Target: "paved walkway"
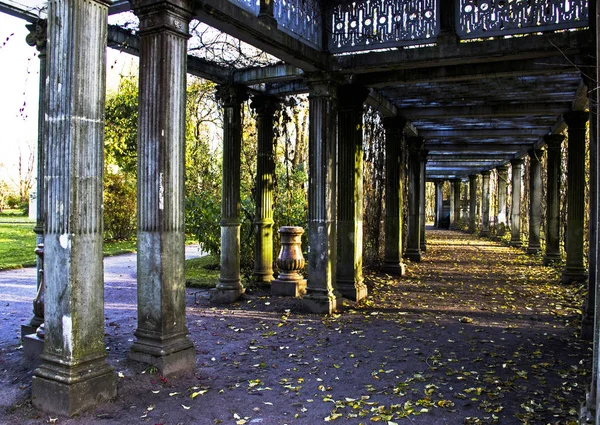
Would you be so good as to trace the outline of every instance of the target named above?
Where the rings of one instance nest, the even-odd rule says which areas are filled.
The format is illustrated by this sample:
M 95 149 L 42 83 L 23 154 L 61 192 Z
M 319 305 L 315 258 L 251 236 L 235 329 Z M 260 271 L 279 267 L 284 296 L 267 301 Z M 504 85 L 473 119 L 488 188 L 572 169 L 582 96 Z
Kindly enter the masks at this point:
M 370 297 L 357 305 L 346 303 L 340 314 L 326 317 L 302 313 L 300 300 L 270 297 L 264 292 L 249 292 L 242 301 L 224 309 L 209 305 L 206 291 L 187 290 L 188 329 L 197 349 L 197 369 L 195 375 L 167 380 L 126 359 L 136 325 L 134 261 L 122 263 L 118 271 L 106 263 L 106 341 L 109 362 L 119 373 L 118 399 L 78 418 L 59 418 L 59 424 L 134 424 L 316 424 L 334 421 L 351 424 L 367 423 L 464 424 L 566 424 L 575 419 L 589 379 L 591 345 L 577 339 L 579 311 L 582 299 L 582 287 L 559 285 L 559 271 L 541 266 L 541 260 L 514 249 L 458 232 L 428 231 L 428 250 L 421 264 L 407 264 L 408 274 L 402 278 L 365 271 Z M 46 424 L 50 417 L 35 411 L 28 400 L 31 373 L 23 368 L 18 342 L 18 326 L 29 318 L 34 285 L 31 270 L 0 273 L 0 299 L 3 305 L 0 327 L 1 338 L 0 365 L 6 369 L 0 380 L 5 393 L 0 398 L 5 409 L 12 405 L 12 412 L 0 413 L 0 423 Z

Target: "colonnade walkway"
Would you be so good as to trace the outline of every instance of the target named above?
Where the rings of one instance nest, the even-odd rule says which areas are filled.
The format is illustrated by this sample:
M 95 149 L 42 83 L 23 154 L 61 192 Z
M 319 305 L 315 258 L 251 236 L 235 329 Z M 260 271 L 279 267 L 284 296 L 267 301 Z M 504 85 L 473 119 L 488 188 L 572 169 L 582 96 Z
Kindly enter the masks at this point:
M 400 278 L 364 270 L 370 296 L 356 305 L 348 302 L 338 314 L 323 316 L 303 313 L 301 300 L 271 297 L 265 292 L 249 290 L 240 302 L 222 309 L 210 305 L 207 292 L 187 289 L 187 315 L 189 332 L 197 351 L 196 375 L 166 379 L 126 358 L 136 330 L 135 267 L 115 274 L 107 264 L 105 272 L 105 317 L 108 363 L 118 371 L 118 400 L 100 405 L 95 411 L 72 418 L 59 418 L 59 424 L 109 423 L 114 424 L 148 423 L 177 424 L 317 424 L 327 422 L 349 423 L 480 424 L 574 424 L 590 378 L 592 345 L 578 339 L 580 309 L 585 287 L 560 285 L 560 270 L 541 266 L 541 259 L 493 241 L 458 232 L 427 229 L 427 251 L 421 263 L 407 263 L 407 276 Z M 2 346 L 0 356 L 2 394 L 0 423 L 38 424 L 53 419 L 34 410 L 29 400 L 31 375 L 23 372 L 23 353 L 15 336 L 30 314 L 22 297 L 9 297 L 13 290 L 4 276 L 0 276 Z M 35 289 L 34 274 L 18 283 Z

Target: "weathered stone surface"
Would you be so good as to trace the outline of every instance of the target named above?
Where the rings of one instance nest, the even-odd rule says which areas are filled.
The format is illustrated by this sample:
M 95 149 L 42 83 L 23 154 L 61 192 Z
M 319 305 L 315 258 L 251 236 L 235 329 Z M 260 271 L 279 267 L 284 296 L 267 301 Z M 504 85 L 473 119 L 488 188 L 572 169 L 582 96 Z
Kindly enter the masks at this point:
M 420 211 L 421 175 L 421 152 L 423 148 L 424 139 L 420 137 L 410 137 L 408 140 L 408 150 L 409 154 L 408 161 L 408 182 L 409 186 L 408 191 L 408 229 L 407 246 L 405 256 L 412 261 L 418 262 L 421 260 L 420 243 Z
M 522 167 L 522 159 L 515 159 L 510 161 L 512 169 L 512 176 L 511 187 L 512 191 L 511 214 L 511 239 L 509 243 L 510 246 L 518 247 L 522 247 L 521 234 L 521 220 L 520 216 L 521 202 Z
M 301 247 L 302 242 L 301 237 L 304 232 L 303 227 L 291 226 L 284 226 L 279 229 L 281 244 L 281 249 L 277 259 L 277 265 L 280 272 L 277 279 L 273 280 L 271 286 L 271 295 L 298 297 L 306 293 L 306 282 L 301 273 L 305 263 Z
M 540 250 L 541 211 L 542 192 L 541 159 L 543 154 L 542 150 L 537 149 L 529 151 L 530 164 L 529 189 L 530 200 L 529 203 L 529 238 L 528 242 L 527 253 L 532 254 L 537 254 Z
M 497 182 L 498 204 L 498 211 L 496 221 L 496 237 L 503 237 L 506 232 L 507 224 L 507 209 L 508 187 L 508 167 L 505 165 L 497 167 Z
M 482 236 L 489 236 L 490 230 L 490 170 L 485 171 L 481 172 L 482 178 L 482 222 L 480 234 Z
M 420 230 L 419 235 L 420 245 L 420 249 L 422 252 L 426 252 L 426 216 L 425 212 L 426 184 L 426 175 L 428 154 L 428 150 L 424 149 L 421 151 L 420 162 L 420 182 L 419 205 L 419 222 Z
M 544 140 L 547 146 L 547 163 L 546 218 L 546 251 L 543 262 L 546 266 L 561 260 L 560 245 L 560 203 L 561 157 L 561 144 L 564 139 L 564 136 L 558 134 L 545 136 Z
M 469 175 L 469 232 L 475 233 L 477 229 L 476 211 L 477 205 L 477 196 L 476 198 L 477 190 L 477 175 Z

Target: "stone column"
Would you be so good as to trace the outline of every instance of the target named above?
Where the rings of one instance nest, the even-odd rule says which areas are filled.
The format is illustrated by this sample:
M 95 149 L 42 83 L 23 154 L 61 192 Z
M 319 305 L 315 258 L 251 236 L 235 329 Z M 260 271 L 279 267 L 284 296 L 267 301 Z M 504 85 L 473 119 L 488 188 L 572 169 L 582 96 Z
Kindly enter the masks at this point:
M 72 416 L 116 396 L 116 376 L 112 368 L 105 362 L 104 321 L 103 249 L 103 224 L 102 220 L 105 72 L 108 2 L 100 1 L 51 0 L 48 4 L 48 69 L 44 132 L 48 145 L 45 160 L 47 195 L 45 209 L 47 213 L 44 232 L 45 260 L 45 339 L 41 366 L 34 371 L 32 386 L 32 402 L 36 408 L 52 413 Z
M 443 191 L 444 181 L 438 181 L 435 183 L 436 191 L 436 225 L 438 228 L 442 228 L 443 214 Z
M 508 245 L 515 247 L 522 247 L 521 234 L 521 222 L 520 218 L 521 200 L 522 170 L 522 159 L 511 159 L 512 175 L 512 182 L 511 217 L 511 239 Z
M 584 266 L 584 253 L 583 240 L 584 226 L 583 222 L 584 214 L 585 163 L 585 147 L 586 123 L 589 117 L 588 113 L 581 111 L 573 111 L 563 115 L 568 128 L 567 147 L 567 202 L 566 257 L 566 265 L 561 277 L 562 283 L 568 283 L 576 281 L 583 281 L 587 279 L 587 272 Z
M 480 234 L 482 236 L 489 236 L 490 230 L 490 201 L 489 197 L 490 187 L 490 171 L 481 171 L 482 179 L 482 222 Z
M 460 229 L 461 209 L 461 179 L 454 179 L 452 183 L 453 185 L 453 205 L 454 209 L 453 213 L 454 219 L 454 224 L 453 229 Z
M 386 209 L 385 224 L 385 243 L 384 262 L 381 268 L 384 272 L 401 276 L 404 275 L 405 269 L 402 259 L 402 248 L 403 216 L 402 211 L 403 201 L 404 163 L 403 159 L 404 151 L 404 140 L 403 131 L 407 121 L 401 117 L 384 118 L 383 123 L 386 134 L 386 170 L 385 205 Z
M 344 85 L 338 91 L 338 193 L 337 216 L 337 267 L 336 288 L 344 297 L 356 301 L 366 297 L 368 289 L 364 283 L 362 273 L 363 237 L 363 104 L 368 94 L 368 90 L 363 87 L 350 85 Z
M 553 134 L 544 136 L 544 140 L 547 146 L 547 165 L 546 216 L 546 250 L 544 258 L 544 265 L 548 265 L 561 260 L 560 245 L 560 200 L 561 178 L 562 173 L 561 168 L 561 146 L 564 136 L 557 134 Z
M 477 230 L 476 210 L 477 204 L 476 193 L 477 195 L 477 175 L 469 175 L 469 232 L 474 234 Z
M 407 142 L 409 155 L 408 160 L 408 178 L 409 182 L 408 195 L 408 225 L 407 246 L 405 256 L 412 261 L 418 262 L 421 260 L 420 245 L 420 203 L 421 183 L 420 179 L 421 169 L 421 152 L 423 148 L 424 139 L 420 137 L 410 137 Z
M 216 304 L 228 304 L 237 301 L 244 292 L 240 272 L 240 180 L 242 129 L 241 115 L 243 102 L 247 100 L 248 96 L 246 87 L 230 84 L 217 86 L 217 97 L 223 108 L 223 154 L 222 177 L 221 224 L 221 236 L 220 277 L 215 289 L 211 290 L 210 301 Z
M 185 250 L 184 214 L 185 130 L 185 102 L 188 25 L 192 14 L 171 2 L 140 0 L 131 4 L 140 20 L 140 63 L 138 141 L 138 174 L 137 178 L 138 198 L 137 264 L 138 326 L 135 335 L 137 339 L 128 355 L 131 359 L 156 366 L 165 375 L 195 371 L 195 350 L 192 343 L 186 336 L 188 332 L 185 315 L 185 279 L 184 272 Z
M 532 254 L 537 254 L 540 250 L 540 237 L 541 215 L 541 194 L 542 190 L 541 165 L 541 158 L 543 154 L 543 151 L 539 149 L 529 150 L 530 166 L 529 191 L 530 195 L 529 210 L 529 237 L 527 253 Z
M 256 181 L 256 211 L 254 224 L 255 234 L 254 268 L 253 275 L 254 282 L 261 286 L 269 286 L 273 278 L 273 195 L 275 175 L 275 168 L 273 148 L 275 117 L 275 113 L 279 105 L 275 98 L 267 96 L 258 95 L 253 97 L 251 106 L 255 109 L 257 116 L 256 120 L 258 145 Z
M 428 150 L 421 150 L 420 190 L 419 206 L 420 216 L 420 249 L 422 252 L 426 252 L 426 213 L 425 209 L 426 193 L 426 166 L 427 160 Z
M 308 273 L 307 292 L 303 299 L 304 306 L 310 312 L 328 314 L 337 309 L 340 300 L 333 290 L 333 285 L 336 280 L 336 249 L 337 245 L 336 228 L 336 218 L 337 118 L 337 82 L 326 75 L 308 75 L 307 82 L 309 89 L 309 154 L 308 221 L 309 230 Z
M 497 167 L 497 181 L 498 203 L 497 226 L 496 236 L 503 237 L 506 232 L 507 222 L 507 207 L 508 187 L 507 183 L 508 179 L 508 167 L 505 165 Z
M 26 38 L 26 43 L 37 48 L 40 63 L 39 72 L 39 96 L 38 119 L 37 162 L 36 201 L 36 224 L 33 230 L 36 235 L 36 246 L 43 251 L 46 198 L 45 189 L 45 170 L 44 165 L 47 145 L 44 133 L 45 119 L 45 101 L 47 66 L 47 20 L 41 19 L 34 24 L 27 24 L 27 28 L 30 32 Z M 43 260 L 41 255 L 37 255 L 36 262 L 38 296 L 33 300 L 33 317 L 27 325 L 22 325 L 22 337 L 28 334 L 35 333 L 37 328 L 43 323 L 43 288 L 40 288 L 43 281 Z

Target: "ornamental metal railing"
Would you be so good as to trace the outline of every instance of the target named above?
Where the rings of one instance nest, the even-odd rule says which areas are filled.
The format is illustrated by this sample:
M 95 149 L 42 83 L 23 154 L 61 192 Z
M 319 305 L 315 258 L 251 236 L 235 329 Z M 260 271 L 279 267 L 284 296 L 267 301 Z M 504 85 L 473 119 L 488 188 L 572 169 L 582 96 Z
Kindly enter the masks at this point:
M 274 5 L 274 16 L 279 26 L 285 31 L 318 49 L 321 49 L 322 29 L 323 25 L 320 2 L 319 0 L 275 0 Z
M 368 50 L 409 45 L 432 43 L 439 32 L 438 1 L 434 0 L 368 0 L 357 1 L 335 5 L 330 13 L 331 31 L 329 46 L 330 51 L 336 53 L 363 50 Z
M 583 0 L 460 0 L 457 12 L 457 32 L 460 38 L 479 38 L 536 32 L 541 32 L 575 28 L 588 26 L 588 0 Z

